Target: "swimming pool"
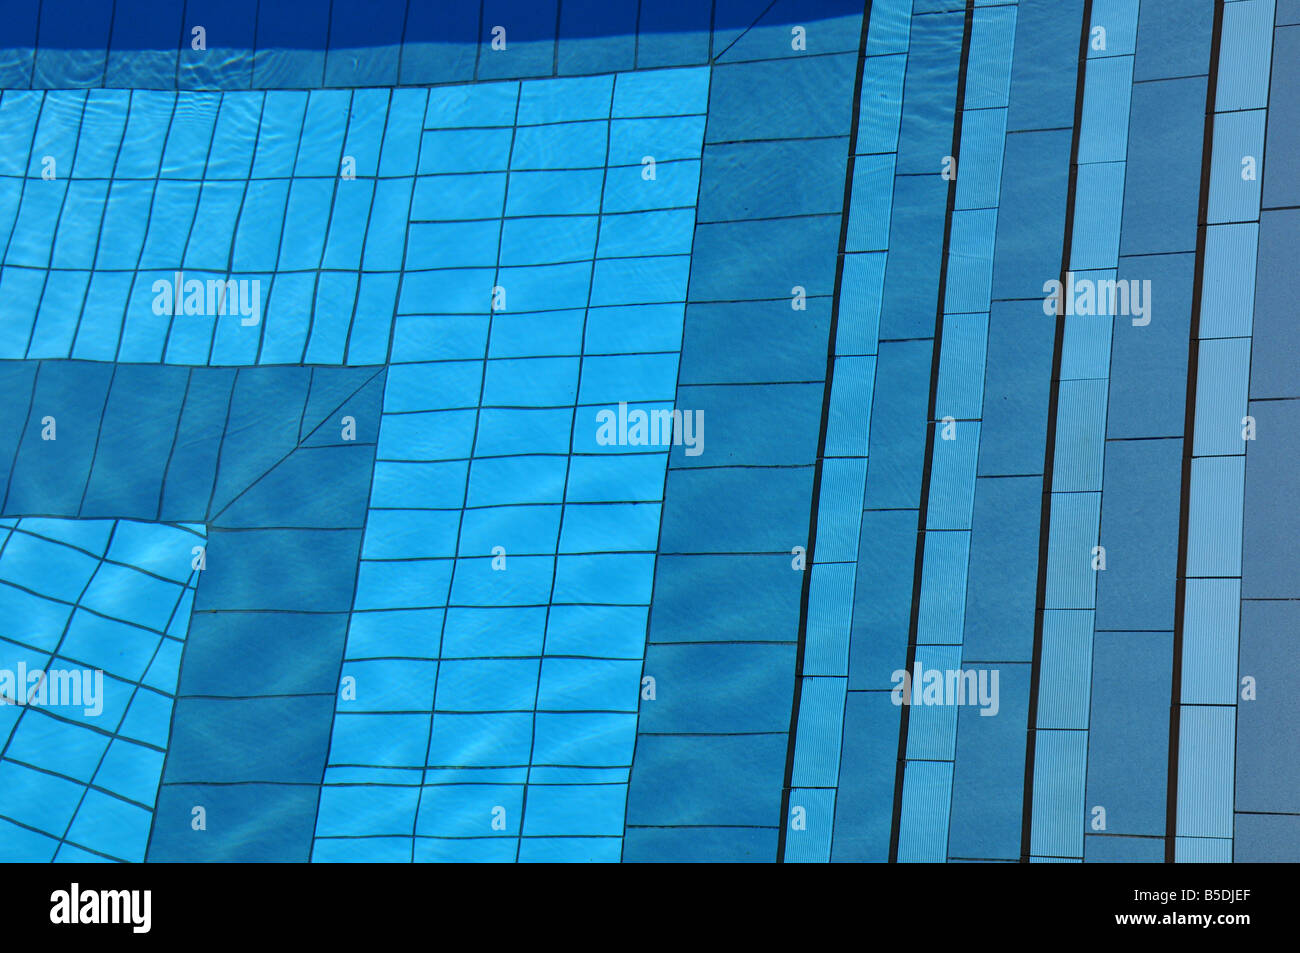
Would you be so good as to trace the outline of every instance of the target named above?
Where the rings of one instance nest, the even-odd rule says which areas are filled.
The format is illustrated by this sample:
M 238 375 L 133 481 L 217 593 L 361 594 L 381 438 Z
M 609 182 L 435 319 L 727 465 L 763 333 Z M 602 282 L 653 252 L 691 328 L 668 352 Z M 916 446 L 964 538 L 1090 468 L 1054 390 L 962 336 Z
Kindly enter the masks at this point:
M 307 3 L 44 0 L 19 6 L 0 28 L 0 439 L 0 636 L 0 857 L 24 861 L 1250 861 L 1300 858 L 1290 650 L 1298 585 L 1286 477 L 1299 454 L 1290 295 L 1300 5 L 1293 0 L 793 0 Z

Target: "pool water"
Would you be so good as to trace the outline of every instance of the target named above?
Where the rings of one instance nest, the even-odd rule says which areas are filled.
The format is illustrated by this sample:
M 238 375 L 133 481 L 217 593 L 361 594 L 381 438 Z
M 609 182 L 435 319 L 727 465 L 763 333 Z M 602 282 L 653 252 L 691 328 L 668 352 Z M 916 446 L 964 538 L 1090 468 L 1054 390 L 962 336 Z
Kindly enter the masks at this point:
M 1285 690 L 1300 594 L 1286 476 L 1299 461 L 1291 295 L 1300 7 L 1294 0 L 701 0 L 259 3 L 45 0 L 18 6 L 0 28 L 0 566 L 0 857 L 14 861 L 753 861 L 1048 862 L 1293 860 L 1300 856 L 1300 770 L 1289 746 L 1300 713 Z

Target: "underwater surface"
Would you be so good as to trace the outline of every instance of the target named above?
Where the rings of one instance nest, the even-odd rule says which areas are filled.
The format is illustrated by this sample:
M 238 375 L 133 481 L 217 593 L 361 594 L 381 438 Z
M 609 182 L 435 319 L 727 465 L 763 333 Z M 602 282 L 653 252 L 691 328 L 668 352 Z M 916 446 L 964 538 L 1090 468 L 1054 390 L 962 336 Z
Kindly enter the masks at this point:
M 927 862 L 1294 861 L 1300 859 L 1300 563 L 1293 477 L 1300 465 L 1300 272 L 1300 0 L 451 0 L 116 0 L 23 0 L 0 16 L 0 859 L 12 861 L 586 861 Z

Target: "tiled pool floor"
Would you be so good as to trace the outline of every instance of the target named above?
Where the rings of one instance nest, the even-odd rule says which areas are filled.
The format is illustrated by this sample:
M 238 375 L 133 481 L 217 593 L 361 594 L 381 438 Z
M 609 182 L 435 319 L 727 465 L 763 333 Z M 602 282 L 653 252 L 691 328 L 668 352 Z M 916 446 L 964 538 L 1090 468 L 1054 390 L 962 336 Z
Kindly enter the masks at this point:
M 1291 299 L 1300 10 L 1294 0 L 791 0 L 304 3 L 45 0 L 17 6 L 0 27 L 0 596 L 0 857 L 30 861 L 1291 861 L 1300 855 L 1293 701 L 1264 685 L 1293 671 L 1296 587 L 1287 478 L 1299 454 Z

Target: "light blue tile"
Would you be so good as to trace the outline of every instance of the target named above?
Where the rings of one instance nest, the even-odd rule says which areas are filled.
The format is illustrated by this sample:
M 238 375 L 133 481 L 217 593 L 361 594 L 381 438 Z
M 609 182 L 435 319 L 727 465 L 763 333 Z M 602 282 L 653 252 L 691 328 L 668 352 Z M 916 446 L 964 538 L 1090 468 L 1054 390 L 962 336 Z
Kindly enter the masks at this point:
M 703 68 L 651 70 L 618 74 L 615 85 L 613 107 L 615 117 L 657 116 L 670 113 L 683 114 L 704 112 L 708 104 L 710 70 Z
M 834 787 L 837 781 L 840 755 L 843 715 L 847 683 L 845 678 L 825 677 L 804 677 L 799 710 L 799 722 L 792 783 L 800 787 Z
M 892 198 L 894 171 L 894 155 L 862 155 L 855 161 L 852 191 L 852 199 L 846 249 L 851 252 L 882 251 L 889 247 L 890 206 Z
M 557 123 L 566 121 L 604 118 L 609 115 L 615 79 L 611 76 L 567 77 L 522 82 L 517 122 L 522 125 Z
M 946 857 L 948 840 L 949 810 L 952 794 L 953 764 L 909 761 L 905 769 L 902 804 L 899 825 L 898 861 L 903 862 L 943 862 Z
M 958 420 L 971 420 L 980 418 L 984 386 L 984 375 L 988 328 L 988 313 L 972 314 L 945 314 L 940 360 L 940 371 L 936 397 L 935 412 L 939 419 L 950 416 Z
M 516 130 L 510 163 L 512 169 L 522 170 L 598 168 L 606 164 L 609 128 L 604 120 L 591 122 L 575 122 L 541 126 L 521 126 Z
M 606 212 L 620 212 L 693 206 L 696 202 L 700 175 L 700 161 L 692 159 L 657 162 L 654 179 L 645 179 L 642 165 L 611 167 L 604 177 L 604 190 L 602 210 Z M 583 199 L 573 199 L 580 203 Z
M 1251 334 L 1254 307 L 1259 226 L 1254 223 L 1242 224 L 1212 225 L 1207 227 L 1203 277 L 1201 317 L 1199 329 L 1201 338 L 1247 336 Z
M 489 556 L 500 545 L 509 556 L 519 557 L 554 553 L 559 528 L 560 506 L 502 506 L 465 511 L 459 537 L 459 556 Z M 498 574 L 504 585 L 512 581 L 508 573 L 513 569 L 508 560 L 505 566 L 505 574 Z
M 1192 464 L 1187 556 L 1187 576 L 1241 576 L 1242 521 L 1245 467 L 1245 456 L 1194 458 Z
M 1196 404 L 1194 452 L 1196 456 L 1238 454 L 1245 452 L 1246 443 L 1242 440 L 1243 420 L 1248 413 L 1248 396 L 1251 340 L 1247 338 L 1202 340 L 1199 345 Z
M 655 552 L 659 528 L 660 506 L 653 503 L 602 503 L 598 504 L 569 504 L 565 509 L 563 526 L 560 534 L 559 552 L 566 553 L 615 552 L 634 551 Z
M 957 645 L 918 645 L 912 677 L 915 677 L 917 667 L 923 673 L 919 685 L 915 680 L 911 682 L 911 712 L 906 755 L 909 760 L 941 761 L 954 759 L 959 704 L 951 703 L 946 695 L 926 704 L 924 690 L 936 671 L 943 679 L 946 686 L 950 674 L 962 669 L 962 648 Z M 963 686 L 963 704 L 973 704 L 976 699 L 965 699 Z
M 982 109 L 963 113 L 960 161 L 958 171 L 956 209 L 995 208 L 999 202 L 1007 109 Z
M 1175 839 L 1176 863 L 1232 863 L 1233 840 L 1229 838 L 1179 837 Z
M 629 257 L 637 255 L 689 255 L 692 246 L 695 214 L 693 209 L 674 209 L 605 216 L 601 221 L 599 245 L 597 253 L 600 257 Z
M 1101 493 L 1057 493 L 1053 492 L 1048 552 L 1048 566 L 1045 607 L 1053 609 L 1086 609 L 1094 607 L 1097 570 L 1093 569 L 1094 552 L 1098 538 L 1101 502 Z
M 1133 76 L 1133 58 L 1126 56 L 1090 59 L 1087 67 L 1082 118 L 1079 133 L 1079 147 L 1078 162 L 1083 163 L 1122 161 L 1126 159 L 1131 88 Z M 1108 29 L 1107 42 L 1112 40 Z
M 1008 101 L 1017 9 L 1012 6 L 976 10 L 973 17 L 966 91 L 963 109 L 968 110 L 989 107 L 1005 107 Z
M 866 474 L 866 460 L 862 458 L 837 459 L 829 458 L 823 461 L 821 489 L 818 501 L 818 525 L 814 558 L 816 562 L 856 562 Z
M 846 676 L 852 618 L 855 566 L 851 564 L 822 564 L 811 567 L 812 577 L 810 585 L 804 668 L 804 674 L 811 676 Z
M 1231 837 L 1233 832 L 1235 746 L 1235 706 L 1183 706 L 1179 724 L 1178 809 L 1178 834 L 1182 836 Z
M 649 604 L 653 580 L 654 554 L 629 553 L 574 556 L 561 556 L 556 560 L 554 602 L 630 605 Z
M 944 311 L 954 313 L 971 313 L 988 311 L 992 276 L 993 250 L 997 219 L 996 209 L 957 211 L 953 212 L 948 261 L 948 278 L 946 286 Z
M 970 529 L 974 496 L 976 466 L 980 443 L 980 423 L 976 421 L 958 421 L 950 425 L 936 424 L 941 434 L 934 442 L 926 523 L 927 529 Z M 948 432 L 949 425 L 954 439 L 944 439 L 942 434 Z
M 1274 0 L 1240 0 L 1225 5 L 1224 9 L 1214 109 L 1219 112 L 1266 107 L 1268 102 L 1268 88 L 1273 40 Z
M 883 252 L 871 253 L 845 254 L 841 282 L 840 305 L 837 326 L 836 355 L 876 355 L 878 347 L 879 324 L 887 255 Z
M 921 595 L 918 616 L 917 640 L 923 644 L 958 644 L 962 642 L 967 583 L 970 533 L 962 531 L 926 532 Z
M 1080 164 L 1076 184 L 1076 214 L 1072 236 L 1071 267 L 1075 270 L 1116 268 L 1118 262 L 1119 240 L 1126 164 L 1122 162 Z
M 495 221 L 482 223 L 493 228 L 491 251 L 493 255 L 475 264 L 491 263 L 495 258 L 504 266 L 545 264 L 586 260 L 593 257 L 596 248 L 598 221 L 597 216 L 567 216 L 508 219 L 500 226 L 500 251 L 497 257 L 496 229 L 499 223 Z M 416 226 L 412 226 L 413 237 Z
M 825 445 L 826 456 L 866 457 L 869 440 L 871 405 L 875 374 L 875 357 L 847 357 L 836 359 Z
M 594 356 L 585 357 L 582 362 L 582 378 L 578 401 L 583 404 L 625 401 L 673 400 L 676 390 L 678 357 L 676 353 L 660 354 Z
M 515 120 L 520 84 L 516 82 L 492 82 L 435 87 L 430 90 L 425 119 L 425 128 L 438 128 L 512 126 Z
M 1105 31 L 1104 49 L 1096 50 L 1090 36 L 1088 57 L 1115 56 L 1121 54 L 1131 54 L 1135 51 L 1139 4 L 1139 0 L 1095 0 L 1092 10 L 1091 31 L 1093 35 L 1098 27 L 1103 27 Z
M 897 148 L 907 54 L 899 53 L 894 55 L 874 56 L 867 59 L 864 65 L 860 104 L 857 149 L 859 154 L 895 152 Z
M 508 167 L 512 134 L 512 129 L 456 129 L 434 129 L 425 133 L 421 142 L 418 172 L 423 174 L 505 171 Z M 362 164 L 358 161 L 357 176 L 363 175 Z
M 1233 704 L 1236 699 L 1237 684 L 1240 605 L 1240 579 L 1187 579 L 1186 584 L 1181 699 L 1184 704 Z
M 1092 667 L 1093 612 L 1076 610 L 1047 610 L 1044 614 L 1042 662 L 1041 666 L 1038 723 L 1040 729 L 1088 728 Z
M 1034 800 L 1031 842 L 1034 853 L 1068 857 L 1082 857 L 1085 816 L 1084 805 L 1088 734 L 1083 731 L 1040 730 L 1035 737 L 1035 773 L 1033 789 Z
M 686 255 L 668 256 L 606 260 L 602 259 L 595 262 L 592 280 L 590 303 L 592 307 L 620 305 L 653 304 L 685 300 L 692 259 Z
M 454 220 L 492 218 L 500 215 L 503 208 L 507 172 L 420 176 L 415 181 L 411 209 L 411 220 Z
M 1266 110 L 1252 110 L 1243 112 L 1221 114 L 1215 117 L 1208 222 L 1214 223 L 1258 221 L 1259 216 L 1261 183 L 1264 174 L 1263 163 Z M 1247 162 L 1252 159 L 1255 167 L 1252 177 L 1248 178 Z
M 483 386 L 483 405 L 501 407 L 551 407 L 573 405 L 578 388 L 580 359 L 572 357 L 543 357 L 532 359 L 494 359 L 487 362 Z
M 701 153 L 706 118 L 702 116 L 673 116 L 632 119 L 614 119 L 610 125 L 608 161 L 610 165 L 625 165 L 640 166 L 647 155 L 653 157 L 657 163 L 679 159 L 697 158 Z
M 1058 397 L 1058 412 L 1054 464 L 1053 489 L 1060 492 L 1081 491 L 1098 491 L 1102 489 L 1102 471 L 1105 448 L 1107 385 L 1105 380 L 1061 381 Z
M 416 557 L 449 557 L 455 555 L 456 539 L 460 524 L 460 513 L 456 510 L 421 510 L 401 509 L 389 510 L 371 509 L 368 514 L 362 552 L 363 559 L 398 559 Z

